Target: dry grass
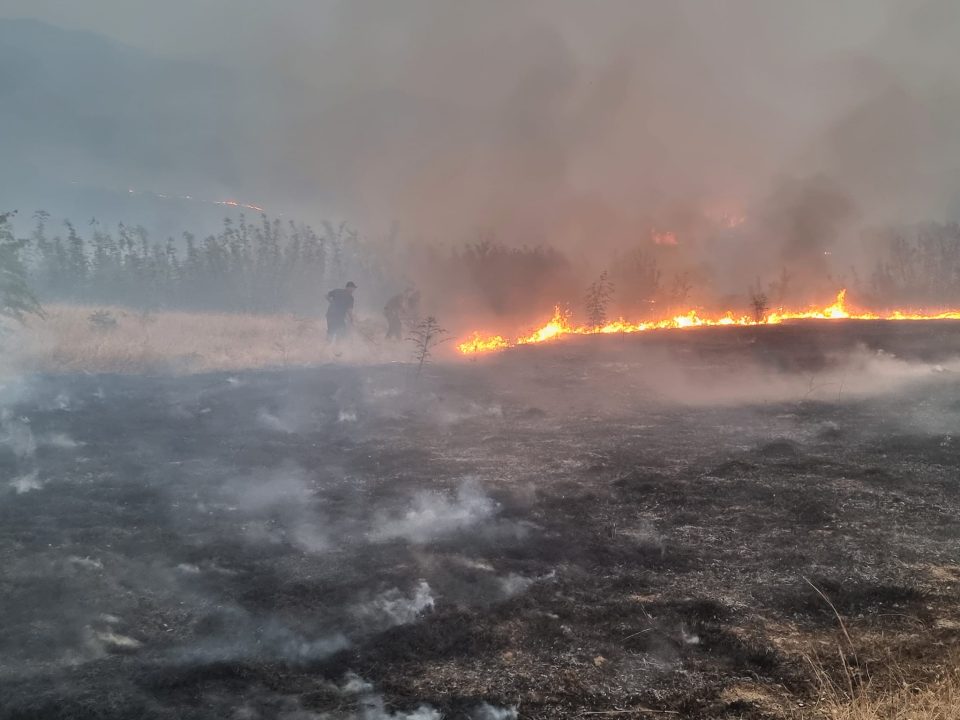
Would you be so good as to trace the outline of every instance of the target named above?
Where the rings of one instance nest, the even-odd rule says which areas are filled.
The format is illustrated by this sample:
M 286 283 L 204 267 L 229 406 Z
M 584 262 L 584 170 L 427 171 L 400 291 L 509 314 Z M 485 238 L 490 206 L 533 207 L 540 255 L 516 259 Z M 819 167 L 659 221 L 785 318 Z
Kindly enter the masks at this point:
M 409 343 L 390 343 L 383 340 L 383 329 L 376 320 L 360 321 L 352 338 L 334 347 L 326 342 L 324 318 L 300 318 L 290 315 L 256 315 L 213 313 L 164 312 L 145 314 L 120 308 L 61 305 L 45 306 L 46 320 L 32 319 L 26 326 L 15 330 L 6 343 L 17 365 L 38 372 L 118 372 L 122 373 L 161 372 L 186 373 L 263 367 L 312 365 L 336 361 L 369 362 L 409 361 L 411 349 Z M 90 320 L 91 314 L 105 310 L 116 322 L 116 327 L 98 326 Z
M 818 718 L 833 720 L 960 720 L 960 648 L 952 645 L 933 673 L 927 663 L 906 663 L 899 658 L 890 638 L 855 637 L 830 599 L 812 583 L 804 578 L 834 614 L 839 630 L 834 658 L 828 659 L 818 656 L 804 655 L 804 659 L 811 671 L 818 693 L 818 702 L 811 712 L 800 711 L 794 716 L 796 720 Z
M 942 670 L 919 682 L 910 682 L 899 668 L 892 666 L 885 668 L 886 682 L 881 682 L 875 678 L 850 684 L 845 680 L 836 682 L 822 664 L 813 664 L 812 668 L 820 690 L 820 701 L 812 710 L 799 709 L 794 716 L 795 720 L 819 718 L 836 720 L 960 720 L 960 652 L 955 650 L 947 658 Z

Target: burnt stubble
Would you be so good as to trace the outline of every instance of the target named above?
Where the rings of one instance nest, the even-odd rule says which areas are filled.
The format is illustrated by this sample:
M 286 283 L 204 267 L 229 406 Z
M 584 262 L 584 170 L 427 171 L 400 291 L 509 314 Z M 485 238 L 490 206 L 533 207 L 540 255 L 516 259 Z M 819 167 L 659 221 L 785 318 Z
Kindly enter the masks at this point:
M 426 705 L 447 717 L 469 717 L 486 703 L 534 718 L 568 718 L 580 712 L 645 707 L 705 718 L 762 716 L 759 709 L 722 691 L 743 679 L 805 697 L 810 691 L 801 654 L 837 634 L 837 617 L 810 586 L 821 589 L 855 633 L 878 632 L 930 661 L 958 638 L 960 382 L 950 363 L 960 352 L 960 330 L 954 323 L 836 323 L 579 338 L 465 362 L 437 362 L 416 381 L 406 366 L 338 366 L 185 376 L 67 376 L 27 378 L 4 388 L 0 521 L 0 716 L 11 718 L 431 717 Z

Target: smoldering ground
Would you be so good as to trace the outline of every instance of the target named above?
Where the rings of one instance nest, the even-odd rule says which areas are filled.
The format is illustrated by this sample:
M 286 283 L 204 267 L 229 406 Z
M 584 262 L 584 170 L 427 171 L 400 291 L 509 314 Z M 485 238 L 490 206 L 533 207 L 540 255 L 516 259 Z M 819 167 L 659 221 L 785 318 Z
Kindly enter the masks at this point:
M 949 325 L 840 323 L 590 338 L 518 350 L 472 362 L 431 365 L 416 384 L 400 365 L 184 376 L 59 376 L 8 385 L 2 417 L 0 463 L 6 479 L 0 504 L 0 601 L 5 619 L 0 634 L 3 717 L 264 717 L 315 718 L 556 717 L 635 704 L 707 718 L 739 713 L 722 691 L 742 675 L 804 695 L 803 664 L 777 629 L 788 623 L 801 638 L 830 631 L 832 619 L 802 578 L 823 587 L 851 626 L 901 639 L 915 654 L 933 659 L 960 611 L 947 578 L 956 561 L 959 385 L 954 372 L 960 343 Z

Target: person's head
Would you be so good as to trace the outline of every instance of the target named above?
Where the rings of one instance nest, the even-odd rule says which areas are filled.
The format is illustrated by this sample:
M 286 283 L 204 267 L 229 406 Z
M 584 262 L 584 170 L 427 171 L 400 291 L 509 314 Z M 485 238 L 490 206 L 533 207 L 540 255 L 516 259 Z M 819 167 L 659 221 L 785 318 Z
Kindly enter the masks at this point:
M 357 286 L 356 285 L 353 281 L 348 281 L 345 286 L 348 291 L 352 294 L 354 290 L 355 290 Z

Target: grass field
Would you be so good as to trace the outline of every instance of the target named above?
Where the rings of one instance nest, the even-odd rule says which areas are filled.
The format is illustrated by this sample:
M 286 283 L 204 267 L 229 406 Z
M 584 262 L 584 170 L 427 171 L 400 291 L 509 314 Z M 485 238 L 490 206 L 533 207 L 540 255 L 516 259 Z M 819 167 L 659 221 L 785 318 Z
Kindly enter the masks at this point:
M 122 308 L 96 306 L 50 305 L 45 307 L 46 320 L 32 318 L 26 326 L 15 328 L 7 344 L 16 349 L 15 356 L 24 367 L 43 372 L 166 372 L 183 373 L 269 367 L 302 366 L 334 361 L 365 362 L 383 362 L 411 358 L 411 345 L 403 341 L 392 343 L 383 339 L 385 324 L 376 319 L 360 320 L 351 338 L 334 347 L 326 341 L 324 317 L 214 313 L 172 312 L 142 313 Z M 100 312 L 101 322 L 90 319 Z

